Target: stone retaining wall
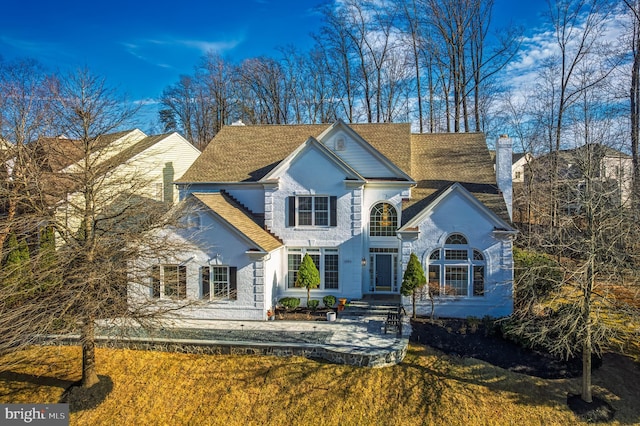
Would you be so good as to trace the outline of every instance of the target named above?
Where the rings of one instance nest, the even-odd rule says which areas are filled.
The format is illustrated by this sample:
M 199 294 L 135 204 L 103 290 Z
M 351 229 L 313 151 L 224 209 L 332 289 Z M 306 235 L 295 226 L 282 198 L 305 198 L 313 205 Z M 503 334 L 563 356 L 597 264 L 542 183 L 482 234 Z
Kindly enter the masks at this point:
M 405 357 L 408 343 L 407 339 L 401 339 L 397 345 L 383 353 L 352 353 L 333 350 L 330 346 L 316 345 L 305 345 L 270 343 L 259 344 L 251 342 L 194 341 L 174 339 L 156 340 L 151 341 L 142 339 L 123 339 L 115 340 L 98 337 L 95 342 L 98 347 L 140 350 L 150 350 L 181 353 L 198 354 L 229 355 L 261 355 L 286 357 L 291 356 L 300 356 L 312 359 L 322 359 L 337 364 L 367 367 L 385 367 L 400 363 Z M 78 344 L 78 336 L 59 337 L 55 339 L 47 339 L 44 344 Z

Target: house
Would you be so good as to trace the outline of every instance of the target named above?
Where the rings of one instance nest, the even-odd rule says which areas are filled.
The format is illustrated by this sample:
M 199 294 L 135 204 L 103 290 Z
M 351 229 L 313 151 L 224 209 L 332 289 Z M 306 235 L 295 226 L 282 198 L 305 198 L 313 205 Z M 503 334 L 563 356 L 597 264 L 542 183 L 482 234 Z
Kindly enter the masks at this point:
M 573 148 L 541 155 L 527 162 L 524 174 L 526 181 L 513 183 L 516 194 L 515 206 L 516 214 L 515 222 L 522 223 L 543 224 L 550 219 L 553 202 L 550 196 L 551 190 L 552 171 L 555 166 L 555 161 L 557 157 L 558 199 L 556 203 L 561 214 L 572 215 L 582 212 L 585 183 L 588 177 L 598 188 L 597 192 L 613 206 L 631 206 L 631 199 L 633 168 L 632 156 L 602 144 L 592 143 Z
M 306 290 L 295 286 L 297 271 L 304 255 L 309 254 L 321 273 L 321 286 L 311 292 L 313 300 L 328 295 L 354 300 L 377 295 L 399 295 L 403 272 L 411 253 L 417 254 L 429 276 L 433 292 L 419 301 L 418 310 L 427 314 L 431 308 L 429 296 L 434 298 L 436 315 L 456 317 L 504 316 L 511 314 L 513 277 L 512 240 L 516 232 L 510 223 L 511 179 L 511 150 L 509 138 L 499 140 L 498 162 L 509 166 L 499 168 L 497 178 L 483 133 L 412 134 L 410 124 L 349 124 L 339 121 L 331 125 L 233 125 L 224 127 L 177 183 L 186 226 L 164 230 L 172 238 L 188 245 L 169 259 L 139 259 L 149 272 L 147 285 L 130 283 L 129 293 L 130 303 L 143 303 L 146 298 L 199 300 L 181 313 L 192 318 L 262 320 L 283 296 L 306 298 Z
M 199 150 L 177 133 L 172 133 L 148 136 L 138 129 L 134 129 L 100 136 L 94 143 L 94 149 L 89 158 L 91 171 L 101 178 L 95 180 L 96 184 L 95 195 L 98 206 L 109 206 L 115 199 L 130 197 L 131 193 L 143 200 L 151 200 L 171 204 L 178 202 L 178 192 L 173 183 L 178 178 L 188 169 L 200 154 Z M 65 203 L 60 204 L 58 215 L 65 216 L 66 229 L 77 229 L 80 225 L 80 217 L 69 210 L 75 205 L 84 205 L 79 200 L 83 197 L 77 190 L 75 181 L 71 177 L 85 169 L 83 153 L 78 141 L 62 137 L 40 139 L 34 145 L 35 155 L 44 171 L 49 174 L 48 181 L 57 183 L 48 191 L 51 203 L 66 199 Z
M 512 179 L 514 184 L 520 183 L 524 183 L 525 170 L 528 164 L 530 164 L 533 159 L 533 154 L 526 152 L 528 153 L 513 153 L 512 160 Z

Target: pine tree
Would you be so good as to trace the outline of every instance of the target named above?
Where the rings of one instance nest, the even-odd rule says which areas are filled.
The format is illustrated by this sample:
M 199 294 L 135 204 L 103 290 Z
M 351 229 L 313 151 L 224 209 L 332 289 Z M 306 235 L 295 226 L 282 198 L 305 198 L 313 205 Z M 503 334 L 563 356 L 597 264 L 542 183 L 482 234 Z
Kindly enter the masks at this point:
M 416 319 L 416 291 L 421 287 L 427 283 L 423 268 L 415 253 L 411 253 L 407 267 L 404 273 L 401 289 L 401 293 L 406 296 L 412 295 L 413 313 L 413 318 Z
M 11 305 L 18 302 L 24 298 L 24 293 L 31 284 L 31 276 L 29 250 L 26 241 L 22 238 L 19 242 L 15 233 L 11 233 L 7 242 L 7 253 L 6 260 L 3 266 L 4 271 L 3 275 L 5 278 L 2 283 L 3 290 L 13 295 L 7 302 Z
M 61 277 L 57 267 L 57 257 L 54 232 L 50 226 L 42 229 L 40 236 L 40 243 L 37 260 L 38 266 L 37 270 L 42 272 L 43 275 L 38 277 L 38 284 L 40 289 L 44 290 L 48 290 L 54 287 L 61 282 Z
M 304 257 L 299 268 L 295 285 L 298 287 L 305 287 L 307 290 L 307 307 L 310 299 L 310 289 L 319 287 L 320 281 L 320 275 L 318 270 L 315 264 L 307 252 Z

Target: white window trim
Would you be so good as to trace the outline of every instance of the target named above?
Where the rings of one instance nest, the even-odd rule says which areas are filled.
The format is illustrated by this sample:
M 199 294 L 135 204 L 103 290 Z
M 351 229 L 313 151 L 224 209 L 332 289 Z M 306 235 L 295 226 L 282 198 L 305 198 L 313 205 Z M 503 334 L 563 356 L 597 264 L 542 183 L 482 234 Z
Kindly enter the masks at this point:
M 296 203 L 295 210 L 295 219 L 296 227 L 303 228 L 326 228 L 330 227 L 331 221 L 331 197 L 328 195 L 307 194 L 305 195 L 295 195 L 295 202 Z M 304 224 L 304 225 L 300 223 L 300 198 L 311 198 L 312 202 L 311 211 L 311 224 Z M 326 199 L 326 218 L 327 216 L 326 224 L 319 225 L 315 223 L 316 221 L 316 199 L 321 198 Z M 318 211 L 324 211 L 323 209 Z
M 487 256 L 482 250 L 476 249 L 469 245 L 447 245 L 431 250 L 427 258 L 427 264 L 425 270 L 429 273 L 430 266 L 438 266 L 439 270 L 439 295 L 435 297 L 450 298 L 474 299 L 481 298 L 486 294 L 486 276 L 488 269 Z M 446 294 L 446 281 L 447 267 L 467 267 L 467 279 L 466 294 Z M 484 266 L 483 277 L 483 282 L 484 286 L 482 294 L 474 295 L 474 266 Z M 467 260 L 456 259 L 446 260 L 446 250 L 467 250 Z M 430 259 L 435 250 L 439 251 L 439 259 L 435 260 Z M 474 259 L 474 251 L 482 254 L 483 260 L 478 260 Z
M 320 255 L 320 261 L 321 265 L 316 265 L 320 274 L 321 281 L 319 286 L 315 290 L 330 291 L 339 291 L 341 287 L 340 278 L 340 256 L 339 249 L 334 247 L 310 247 L 308 248 L 292 247 L 287 249 L 287 255 L 285 256 L 286 268 L 285 289 L 288 291 L 304 289 L 300 287 L 290 286 L 290 272 L 294 270 L 289 270 L 289 255 L 300 254 L 300 263 L 306 253 L 313 255 Z M 338 280 L 336 288 L 326 288 L 325 285 L 326 281 L 325 276 L 326 268 L 326 264 L 325 260 L 327 255 L 338 255 Z
M 154 297 L 154 276 L 151 277 L 151 294 L 152 298 L 158 298 L 162 300 L 183 300 L 187 298 L 188 276 L 188 272 L 185 264 L 158 264 L 153 266 L 159 268 L 158 282 L 159 282 L 159 293 L 158 297 Z M 166 295 L 166 274 L 165 269 L 168 267 L 173 267 L 177 268 L 176 272 L 177 286 L 177 295 Z M 180 297 L 180 270 L 182 266 L 184 269 L 184 282 L 185 284 L 183 297 Z
M 208 265 L 201 266 L 200 273 L 200 298 L 203 300 L 215 301 L 224 300 L 229 300 L 230 298 L 231 285 L 230 276 L 230 267 L 227 265 L 223 265 L 212 264 Z M 216 296 L 214 277 L 214 269 L 224 269 L 226 274 L 226 295 L 222 296 Z M 204 277 L 203 270 L 206 268 L 208 271 L 208 277 L 209 293 L 208 297 L 205 296 L 204 287 Z

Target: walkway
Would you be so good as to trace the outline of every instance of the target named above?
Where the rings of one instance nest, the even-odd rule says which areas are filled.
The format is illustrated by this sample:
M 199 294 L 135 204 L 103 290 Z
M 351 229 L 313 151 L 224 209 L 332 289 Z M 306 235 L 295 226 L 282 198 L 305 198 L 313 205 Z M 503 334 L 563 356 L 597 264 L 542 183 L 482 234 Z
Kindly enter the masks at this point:
M 139 329 L 127 329 L 125 338 L 113 340 L 113 329 L 101 329 L 99 339 L 103 346 L 196 353 L 229 354 L 244 354 L 286 356 L 296 355 L 325 360 L 335 363 L 371 367 L 382 367 L 396 364 L 402 361 L 405 355 L 411 330 L 409 320 L 405 315 L 401 336 L 392 330 L 385 334 L 384 325 L 387 309 L 360 309 L 356 307 L 340 312 L 336 321 L 240 321 L 173 319 L 167 322 L 164 329 L 150 333 Z

